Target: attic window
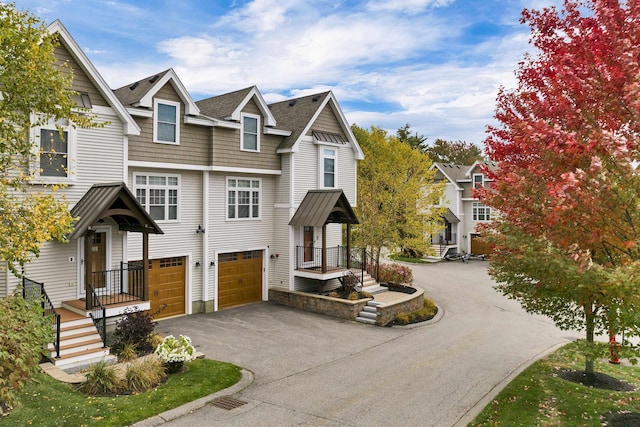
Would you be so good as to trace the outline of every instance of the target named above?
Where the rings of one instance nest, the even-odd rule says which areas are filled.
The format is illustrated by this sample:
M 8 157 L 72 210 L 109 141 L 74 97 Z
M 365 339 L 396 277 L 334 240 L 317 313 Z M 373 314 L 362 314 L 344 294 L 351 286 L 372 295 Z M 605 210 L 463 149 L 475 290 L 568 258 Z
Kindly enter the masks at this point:
M 78 92 L 78 93 L 72 96 L 73 101 L 75 102 L 78 108 L 88 109 L 92 109 L 92 104 L 88 93 L 86 92 Z
M 179 130 L 180 104 L 176 102 L 171 101 L 154 99 L 154 127 L 153 132 L 154 142 L 179 145 Z
M 330 143 L 337 144 L 345 145 L 347 142 L 342 135 L 334 133 L 325 132 L 317 131 L 312 131 L 313 138 L 317 141 L 320 142 Z

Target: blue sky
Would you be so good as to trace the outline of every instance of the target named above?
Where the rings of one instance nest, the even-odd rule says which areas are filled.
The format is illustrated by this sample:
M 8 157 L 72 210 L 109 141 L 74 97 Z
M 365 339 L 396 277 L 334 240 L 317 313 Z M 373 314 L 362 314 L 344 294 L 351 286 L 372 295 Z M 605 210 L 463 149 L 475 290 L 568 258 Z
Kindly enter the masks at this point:
M 538 9 L 559 4 L 559 0 L 384 0 L 343 1 L 317 0 L 127 0 L 111 1 L 85 0 L 17 0 L 18 9 L 28 9 L 47 23 L 59 18 L 113 89 L 171 67 L 175 69 L 179 77 L 196 100 L 257 84 L 267 103 L 330 89 L 334 91 L 349 122 L 365 127 L 374 125 L 394 132 L 406 123 L 433 142 L 437 138 L 482 143 L 486 125 L 493 122 L 496 95 L 500 86 L 515 87 L 514 71 L 525 52 L 530 50 L 528 28 L 518 22 L 523 7 Z

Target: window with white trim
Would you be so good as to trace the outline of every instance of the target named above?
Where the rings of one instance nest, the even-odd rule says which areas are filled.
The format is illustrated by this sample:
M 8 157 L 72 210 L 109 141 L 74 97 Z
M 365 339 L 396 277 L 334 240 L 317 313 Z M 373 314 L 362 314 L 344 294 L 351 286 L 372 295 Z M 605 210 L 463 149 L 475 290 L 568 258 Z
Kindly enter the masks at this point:
M 474 221 L 491 221 L 491 208 L 482 204 L 478 202 L 474 202 L 473 207 L 472 216 Z
M 158 143 L 175 144 L 179 144 L 179 128 L 180 106 L 178 102 L 164 100 L 154 99 L 154 117 L 153 140 Z
M 241 136 L 241 151 L 251 151 L 258 152 L 260 149 L 260 116 L 242 113 L 241 118 L 242 133 Z
M 337 157 L 337 150 L 332 148 L 321 147 L 321 178 L 322 188 L 336 188 L 336 181 L 337 173 L 336 175 Z
M 66 121 L 51 122 L 34 128 L 32 132 L 36 142 L 35 147 L 37 151 L 35 168 L 36 176 L 45 180 L 66 180 L 73 177 L 75 173 L 75 163 L 72 158 L 75 152 L 76 138 L 76 130 Z
M 256 219 L 260 219 L 261 191 L 261 179 L 239 178 L 235 177 L 227 179 L 227 220 Z
M 484 183 L 484 178 L 483 174 L 474 174 L 473 177 L 473 188 L 482 188 Z
M 180 176 L 172 175 L 148 174 L 150 175 L 135 174 L 135 195 L 137 200 L 147 211 L 152 218 L 157 221 L 178 221 L 179 189 Z

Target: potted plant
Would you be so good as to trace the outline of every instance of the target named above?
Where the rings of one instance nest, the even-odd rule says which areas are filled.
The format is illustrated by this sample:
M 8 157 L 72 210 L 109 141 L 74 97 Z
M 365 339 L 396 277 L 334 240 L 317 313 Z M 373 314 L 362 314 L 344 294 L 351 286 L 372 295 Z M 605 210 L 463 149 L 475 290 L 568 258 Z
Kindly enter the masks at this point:
M 168 373 L 175 373 L 181 371 L 184 363 L 192 361 L 195 357 L 195 349 L 191 344 L 191 340 L 188 336 L 182 335 L 177 339 L 174 336 L 170 335 L 165 337 L 160 345 L 156 348 L 155 353 L 164 363 Z

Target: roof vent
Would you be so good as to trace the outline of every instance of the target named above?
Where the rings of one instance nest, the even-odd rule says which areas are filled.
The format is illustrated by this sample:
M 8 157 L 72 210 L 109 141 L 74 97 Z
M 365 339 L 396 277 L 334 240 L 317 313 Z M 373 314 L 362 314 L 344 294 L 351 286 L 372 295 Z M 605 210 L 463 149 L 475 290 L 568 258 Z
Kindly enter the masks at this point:
M 317 95 L 312 98 L 312 102 L 316 102 L 320 99 L 320 95 Z
M 294 106 L 295 105 L 297 101 L 295 100 L 291 100 L 288 105 L 290 106 Z
M 154 83 L 159 79 L 159 75 L 157 75 L 153 76 L 153 77 L 149 79 L 149 83 Z
M 128 87 L 130 88 L 128 89 L 132 90 L 136 89 L 139 84 L 139 82 L 136 82 L 134 83 Z

